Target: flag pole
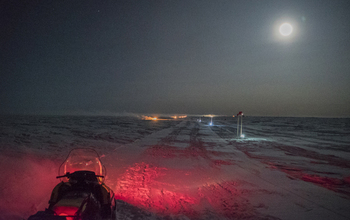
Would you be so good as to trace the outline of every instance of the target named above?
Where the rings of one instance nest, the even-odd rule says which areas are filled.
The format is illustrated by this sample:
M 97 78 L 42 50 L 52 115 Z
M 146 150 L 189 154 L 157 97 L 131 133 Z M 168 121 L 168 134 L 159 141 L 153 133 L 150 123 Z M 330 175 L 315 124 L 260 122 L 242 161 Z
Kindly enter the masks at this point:
M 241 126 L 240 133 L 240 137 L 242 137 L 242 126 L 243 116 L 241 114 Z
M 239 114 L 237 114 L 237 138 L 239 138 L 239 121 L 240 119 Z
M 241 110 L 237 115 L 237 138 L 242 138 L 242 125 L 243 117 L 243 113 Z

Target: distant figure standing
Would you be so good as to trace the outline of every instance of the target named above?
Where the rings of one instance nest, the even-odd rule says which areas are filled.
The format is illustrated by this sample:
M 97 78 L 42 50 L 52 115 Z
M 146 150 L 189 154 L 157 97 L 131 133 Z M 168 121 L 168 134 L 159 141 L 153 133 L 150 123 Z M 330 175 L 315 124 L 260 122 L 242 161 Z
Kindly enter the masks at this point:
M 244 115 L 242 111 L 240 111 L 237 115 L 237 138 L 242 137 L 240 138 L 244 137 L 242 134 L 242 123 L 243 115 Z M 241 124 L 239 127 L 239 122 L 241 122 Z

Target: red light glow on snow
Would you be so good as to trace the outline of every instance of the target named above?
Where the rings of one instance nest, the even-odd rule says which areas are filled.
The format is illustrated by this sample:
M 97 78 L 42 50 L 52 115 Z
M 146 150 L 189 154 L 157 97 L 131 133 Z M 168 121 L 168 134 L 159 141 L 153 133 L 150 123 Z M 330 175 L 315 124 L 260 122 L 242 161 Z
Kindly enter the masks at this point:
M 263 163 L 267 164 L 270 168 L 279 170 L 287 174 L 289 178 L 294 179 L 299 179 L 303 181 L 312 183 L 330 190 L 350 196 L 350 193 L 348 189 L 350 186 L 350 176 L 343 176 L 329 177 L 330 173 L 314 170 L 311 168 L 304 169 L 296 167 L 290 165 L 282 164 L 275 162 L 271 162 L 271 158 L 267 156 L 257 155 L 247 149 L 241 151 L 243 151 L 247 156 L 251 158 L 258 159 Z M 301 156 L 315 160 L 310 161 L 311 164 L 316 163 L 325 163 L 335 166 L 350 168 L 350 163 L 346 160 L 329 155 L 323 155 L 319 153 L 312 151 L 307 150 L 297 147 L 287 146 L 277 146 L 278 149 L 288 152 L 288 154 Z M 322 172 L 325 176 L 321 176 Z M 313 161 L 318 160 L 320 161 Z
M 26 155 L 13 157 L 9 156 L 0 155 L 0 166 L 2 169 L 1 175 L 7 180 L 0 183 L 0 193 L 1 197 L 0 202 L 0 207 L 6 207 L 6 209 L 0 209 L 1 216 L 5 219 L 16 219 L 15 216 L 19 219 L 27 219 L 29 215 L 35 214 L 38 211 L 47 208 L 52 189 L 60 182 L 56 179 L 57 173 L 57 169 L 62 161 L 55 161 L 48 159 L 44 159 L 39 156 L 34 156 L 34 154 L 27 153 Z M 7 213 L 12 213 L 8 217 Z
M 346 188 L 350 187 L 349 177 L 346 177 L 342 179 L 323 176 L 313 174 L 309 174 L 302 170 L 297 168 L 287 167 L 281 167 L 279 169 L 287 174 L 292 178 L 300 179 L 306 182 L 309 182 L 315 184 L 333 191 L 345 194 L 349 196 L 350 196 L 350 192 L 343 190 L 343 187 L 347 187 Z
M 350 176 L 342 178 L 343 179 L 337 178 L 336 178 L 306 173 L 309 172 L 313 172 L 310 170 L 303 170 L 299 168 L 283 165 L 276 164 L 271 162 L 264 162 L 269 165 L 271 169 L 277 169 L 285 173 L 292 179 L 298 179 L 315 184 L 328 189 L 336 192 L 346 194 L 344 195 L 350 196 L 350 192 L 346 190 L 343 190 L 343 188 L 349 188 L 350 186 Z
M 237 183 L 230 181 L 222 182 L 219 184 L 204 177 L 194 180 L 193 178 L 199 170 L 184 171 L 173 169 L 157 167 L 146 163 L 137 163 L 133 166 L 128 168 L 119 180 L 116 189 L 115 187 L 116 198 L 138 207 L 148 210 L 161 215 L 185 215 L 190 218 L 200 218 L 205 211 L 209 209 L 223 216 L 230 217 L 238 217 L 234 210 L 248 208 L 242 199 L 235 196 L 241 193 L 235 188 Z M 167 177 L 175 181 L 164 181 Z M 235 209 L 227 209 L 227 207 L 235 207 Z M 224 161 L 217 161 L 218 164 L 222 163 Z M 223 202 L 225 199 L 225 205 Z
M 173 187 L 160 182 L 156 179 L 164 175 L 169 169 L 156 167 L 145 163 L 136 163 L 133 167 L 129 167 L 121 178 L 119 179 L 117 187 L 115 191 L 117 199 L 121 199 L 133 205 L 149 209 L 158 213 L 169 214 L 177 214 L 184 213 L 194 215 L 191 205 L 198 203 L 197 199 L 189 195 L 180 192 L 176 192 L 165 189 L 166 188 Z

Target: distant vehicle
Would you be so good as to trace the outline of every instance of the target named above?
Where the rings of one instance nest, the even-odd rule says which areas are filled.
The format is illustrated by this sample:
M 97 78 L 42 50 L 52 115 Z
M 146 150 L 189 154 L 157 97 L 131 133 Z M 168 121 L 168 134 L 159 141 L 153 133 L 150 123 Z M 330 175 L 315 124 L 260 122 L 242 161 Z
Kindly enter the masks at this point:
M 67 158 L 62 164 L 59 169 L 59 176 L 56 177 L 61 179 L 61 182 L 53 189 L 49 203 L 49 207 L 44 211 L 40 211 L 28 218 L 28 220 L 84 220 L 101 219 L 105 220 L 116 219 L 116 202 L 113 191 L 108 188 L 103 182 L 106 171 L 100 160 L 97 152 L 92 149 L 79 148 L 71 150 Z

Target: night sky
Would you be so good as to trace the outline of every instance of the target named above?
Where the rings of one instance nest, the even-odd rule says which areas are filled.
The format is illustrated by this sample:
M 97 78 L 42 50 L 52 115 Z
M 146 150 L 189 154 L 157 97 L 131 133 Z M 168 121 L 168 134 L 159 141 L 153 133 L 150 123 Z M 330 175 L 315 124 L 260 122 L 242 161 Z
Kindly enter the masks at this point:
M 209 114 L 235 115 L 242 110 L 246 115 L 267 116 L 297 116 L 350 117 L 350 1 L 322 0 L 303 1 L 261 0 L 222 1 L 218 0 L 134 1 L 42 0 L 16 1 L 5 0 L 0 2 L 0 45 L 1 49 L 0 74 L 0 114 L 92 114 L 111 115 L 120 113 Z M 288 21 L 293 27 L 293 34 L 284 38 L 278 31 L 279 25 Z

